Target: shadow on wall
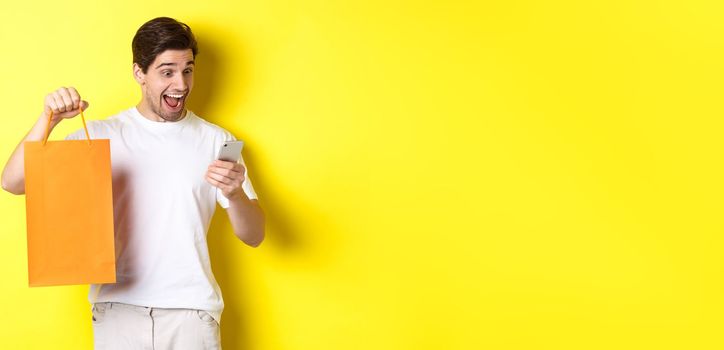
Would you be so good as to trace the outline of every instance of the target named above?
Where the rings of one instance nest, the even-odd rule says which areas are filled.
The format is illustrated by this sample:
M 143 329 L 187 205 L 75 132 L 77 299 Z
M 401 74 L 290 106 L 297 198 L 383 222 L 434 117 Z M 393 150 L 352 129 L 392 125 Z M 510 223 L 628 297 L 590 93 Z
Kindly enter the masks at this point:
M 249 266 L 239 266 L 239 262 L 243 260 L 244 250 L 253 248 L 248 247 L 235 236 L 225 211 L 218 206 L 208 232 L 208 244 L 215 277 L 221 288 L 225 303 L 221 325 L 222 347 L 226 349 L 252 349 L 255 342 L 250 326 L 254 321 L 249 318 L 249 305 L 265 305 L 270 300 L 251 300 L 247 287 L 250 280 L 242 272 L 251 270 Z M 219 103 L 216 91 L 221 91 L 232 84 L 243 84 L 233 88 L 244 93 L 248 87 L 248 80 L 243 77 L 230 77 L 228 65 L 242 65 L 242 67 L 234 67 L 234 71 L 241 71 L 243 76 L 250 69 L 244 55 L 231 57 L 225 56 L 221 46 L 234 45 L 236 53 L 243 44 L 235 35 L 220 28 L 190 23 L 199 41 L 199 52 L 195 74 L 194 90 L 188 108 L 200 116 L 235 133 L 237 138 L 244 139 L 243 135 L 233 131 L 229 121 L 238 116 L 211 116 L 215 104 Z M 245 161 L 253 177 L 254 186 L 266 215 L 267 223 L 266 229 L 267 237 L 259 249 L 272 249 L 283 255 L 296 255 L 305 250 L 300 235 L 300 230 L 296 230 L 282 198 L 271 189 L 264 180 L 264 175 L 255 170 L 255 161 L 254 150 L 247 148 L 244 152 Z M 269 325 L 265 325 L 265 332 L 277 333 Z M 264 286 L 254 285 L 255 290 L 266 290 Z M 240 96 L 234 103 L 243 102 L 244 98 Z M 255 261 L 249 260 L 250 266 L 254 265 Z
M 245 90 L 249 89 L 247 76 L 250 68 L 244 55 L 231 57 L 225 56 L 221 46 L 234 46 L 237 52 L 244 52 L 242 41 L 233 34 L 217 27 L 194 25 L 194 32 L 199 41 L 199 54 L 196 60 L 198 68 L 195 72 L 194 90 L 189 102 L 189 109 L 211 122 L 221 126 L 235 134 L 238 139 L 246 139 L 240 133 L 234 132 L 233 127 L 228 121 L 238 116 L 214 116 L 212 106 L 218 103 L 217 96 L 223 95 L 214 92 L 223 90 L 228 86 L 234 86 L 234 90 L 241 91 L 241 96 L 235 97 L 235 103 L 243 103 Z M 275 233 L 271 243 L 278 249 L 286 251 L 296 251 L 301 249 L 300 235 L 294 230 L 294 225 L 288 220 L 290 216 L 283 205 L 283 199 L 272 197 L 272 189 L 268 187 L 262 175 L 255 171 L 256 157 L 253 148 L 247 147 L 243 151 L 245 163 L 249 167 L 255 189 L 261 198 L 261 203 L 267 214 L 267 228 Z M 241 65 L 235 68 L 242 76 L 230 76 L 228 65 Z M 265 243 L 270 244 L 269 237 Z

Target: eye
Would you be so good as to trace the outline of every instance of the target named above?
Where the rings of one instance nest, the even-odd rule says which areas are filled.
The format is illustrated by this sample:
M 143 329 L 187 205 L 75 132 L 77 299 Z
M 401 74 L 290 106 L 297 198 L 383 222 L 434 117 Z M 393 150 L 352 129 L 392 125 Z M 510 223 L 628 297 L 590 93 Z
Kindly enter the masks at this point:
M 160 73 L 165 77 L 169 77 L 172 76 L 172 72 L 168 70 L 165 70 Z
M 185 71 L 184 69 L 184 74 L 189 74 L 193 72 L 193 70 L 191 69 L 186 69 Z

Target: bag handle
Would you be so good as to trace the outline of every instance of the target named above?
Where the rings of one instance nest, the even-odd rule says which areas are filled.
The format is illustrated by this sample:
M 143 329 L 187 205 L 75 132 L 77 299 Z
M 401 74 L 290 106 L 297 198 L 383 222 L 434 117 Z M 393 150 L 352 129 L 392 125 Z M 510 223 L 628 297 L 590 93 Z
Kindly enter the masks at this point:
M 82 105 L 82 101 L 80 107 L 79 105 L 80 114 L 87 139 L 89 146 L 91 142 L 89 134 L 83 113 Z M 45 135 L 43 141 L 43 145 L 45 145 L 49 136 L 50 126 L 53 114 L 52 108 L 49 115 L 48 120 L 48 122 L 46 128 Z

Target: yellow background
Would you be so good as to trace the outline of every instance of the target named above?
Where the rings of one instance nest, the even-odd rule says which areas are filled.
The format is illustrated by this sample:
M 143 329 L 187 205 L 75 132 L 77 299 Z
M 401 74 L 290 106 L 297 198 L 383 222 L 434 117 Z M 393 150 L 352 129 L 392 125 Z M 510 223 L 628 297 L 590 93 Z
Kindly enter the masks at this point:
M 221 322 L 225 349 L 715 349 L 724 348 L 723 255 L 722 87 L 724 80 L 724 8 L 720 1 L 215 1 L 133 2 L 12 1 L 0 9 L 0 106 L 0 155 L 4 160 L 39 115 L 44 95 L 61 86 L 74 85 L 91 104 L 87 117 L 99 120 L 137 103 L 141 94 L 131 75 L 130 41 L 139 25 L 151 18 L 165 14 L 190 24 L 201 44 L 191 109 L 247 142 L 244 155 L 268 219 L 268 239 L 256 250 L 245 246 L 233 236 L 225 215 L 219 208 L 209 235 L 213 266 L 228 305 Z M 0 347 L 7 349 L 91 349 L 92 336 L 86 286 L 28 288 L 23 196 L 1 195 L 0 263 L 2 267 Z M 52 135 L 55 140 L 80 127 L 79 119 L 63 122 Z

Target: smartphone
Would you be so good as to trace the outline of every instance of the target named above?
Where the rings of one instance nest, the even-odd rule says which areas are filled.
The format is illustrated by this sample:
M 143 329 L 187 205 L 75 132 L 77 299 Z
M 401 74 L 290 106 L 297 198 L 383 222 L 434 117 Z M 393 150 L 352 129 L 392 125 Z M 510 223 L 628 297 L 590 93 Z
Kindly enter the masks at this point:
M 226 141 L 221 146 L 218 154 L 217 159 L 225 161 L 234 162 L 239 162 L 241 157 L 241 153 L 244 143 L 243 141 Z

